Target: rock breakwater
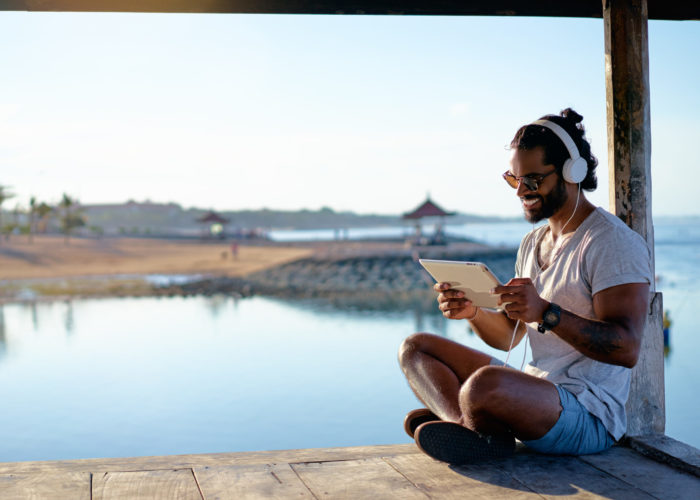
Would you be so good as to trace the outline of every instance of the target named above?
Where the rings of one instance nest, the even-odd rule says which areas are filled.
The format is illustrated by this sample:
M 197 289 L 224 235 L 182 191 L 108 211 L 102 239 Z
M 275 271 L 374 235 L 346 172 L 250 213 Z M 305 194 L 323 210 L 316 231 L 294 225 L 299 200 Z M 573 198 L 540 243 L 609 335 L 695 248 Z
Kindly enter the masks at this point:
M 179 285 L 160 288 L 159 293 L 211 295 L 221 293 L 242 296 L 263 295 L 290 298 L 323 298 L 358 307 L 377 307 L 382 308 L 404 304 L 412 307 L 427 300 L 432 308 L 435 295 L 432 289 L 434 281 L 418 262 L 418 258 L 434 258 L 484 262 L 504 282 L 512 277 L 516 253 L 515 249 L 489 249 L 481 247 L 475 249 L 463 250 L 434 249 L 418 252 L 414 251 L 378 252 L 373 254 L 366 251 L 355 255 L 321 254 L 292 262 L 241 278 L 227 277 L 213 277 Z

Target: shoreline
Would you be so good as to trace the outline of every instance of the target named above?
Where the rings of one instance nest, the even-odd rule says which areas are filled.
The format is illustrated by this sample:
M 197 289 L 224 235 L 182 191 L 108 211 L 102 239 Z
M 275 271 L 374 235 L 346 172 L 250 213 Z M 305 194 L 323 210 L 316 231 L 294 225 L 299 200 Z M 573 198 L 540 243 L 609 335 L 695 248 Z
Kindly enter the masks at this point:
M 220 252 L 230 251 L 229 245 L 206 242 L 195 244 L 176 244 L 167 249 L 166 266 L 159 259 L 164 252 L 162 242 L 154 239 L 146 244 L 141 239 L 136 246 L 128 238 L 109 242 L 101 241 L 83 242 L 64 251 L 62 264 L 52 268 L 25 258 L 25 277 L 7 278 L 7 272 L 0 272 L 0 304 L 55 301 L 90 298 L 127 297 L 206 296 L 223 294 L 235 297 L 268 296 L 289 299 L 319 299 L 349 307 L 376 308 L 417 306 L 434 301 L 433 280 L 417 262 L 418 257 L 457 260 L 472 260 L 485 262 L 502 281 L 511 278 L 516 249 L 497 248 L 466 241 L 455 241 L 443 246 L 412 247 L 401 241 L 373 240 L 345 240 L 329 242 L 296 242 L 283 246 L 239 246 L 236 260 L 231 254 L 223 258 Z M 123 252 L 128 248 L 131 253 L 116 266 L 121 272 L 108 272 L 115 269 L 113 254 L 116 248 Z M 90 273 L 63 275 L 61 271 L 67 269 L 77 272 L 83 269 L 81 260 L 91 260 Z M 7 245 L 0 248 L 0 265 L 7 259 Z M 14 267 L 14 276 L 22 270 Z

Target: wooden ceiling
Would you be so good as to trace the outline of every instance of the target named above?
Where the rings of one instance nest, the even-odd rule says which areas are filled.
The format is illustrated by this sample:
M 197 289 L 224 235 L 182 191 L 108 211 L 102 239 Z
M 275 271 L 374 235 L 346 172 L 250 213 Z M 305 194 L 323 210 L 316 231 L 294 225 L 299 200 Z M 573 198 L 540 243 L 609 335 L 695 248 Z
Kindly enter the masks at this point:
M 602 18 L 603 2 L 612 2 L 616 0 L 0 0 L 0 10 L 11 11 L 62 11 L 85 12 L 150 12 L 173 13 L 267 13 L 290 14 L 357 14 L 380 15 L 427 15 L 516 16 L 574 17 L 593 18 Z M 700 20 L 700 0 L 648 0 L 648 18 L 668 20 Z

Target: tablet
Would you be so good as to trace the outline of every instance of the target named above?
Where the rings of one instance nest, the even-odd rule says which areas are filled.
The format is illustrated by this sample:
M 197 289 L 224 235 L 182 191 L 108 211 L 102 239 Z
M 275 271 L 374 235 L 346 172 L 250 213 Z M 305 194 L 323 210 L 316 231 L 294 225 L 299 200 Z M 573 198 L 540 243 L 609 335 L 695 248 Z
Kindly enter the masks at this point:
M 462 291 L 467 299 L 477 306 L 498 309 L 503 307 L 498 304 L 500 296 L 491 294 L 489 291 L 500 284 L 498 279 L 485 264 L 478 262 L 420 259 L 420 263 L 437 282 L 450 283 L 451 288 Z

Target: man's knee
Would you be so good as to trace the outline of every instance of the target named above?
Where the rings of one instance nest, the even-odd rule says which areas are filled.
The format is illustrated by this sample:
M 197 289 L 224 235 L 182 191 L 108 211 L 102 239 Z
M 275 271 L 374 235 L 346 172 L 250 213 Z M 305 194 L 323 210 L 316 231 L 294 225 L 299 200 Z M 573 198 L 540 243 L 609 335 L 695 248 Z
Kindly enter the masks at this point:
M 415 333 L 405 339 L 400 346 L 399 351 L 399 362 L 401 366 L 405 366 L 405 364 L 410 362 L 417 353 L 422 352 L 426 349 L 426 346 L 430 344 L 435 336 L 433 334 L 423 333 Z
M 478 411 L 484 411 L 493 406 L 499 404 L 504 397 L 506 388 L 505 379 L 508 375 L 502 367 L 488 365 L 480 368 L 473 373 L 461 387 L 459 397 L 459 402 L 463 412 L 467 410 L 471 413 Z

